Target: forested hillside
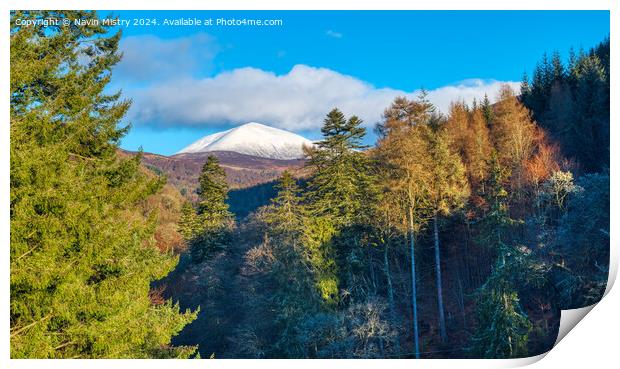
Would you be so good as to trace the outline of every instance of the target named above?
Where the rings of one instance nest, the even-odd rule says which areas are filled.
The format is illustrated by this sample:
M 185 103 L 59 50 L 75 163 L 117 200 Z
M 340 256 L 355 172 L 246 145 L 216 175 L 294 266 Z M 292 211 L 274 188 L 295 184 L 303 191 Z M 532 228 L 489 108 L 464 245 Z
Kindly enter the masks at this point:
M 549 350 L 556 338 L 560 310 L 588 305 L 600 300 L 607 281 L 609 249 L 609 171 L 608 58 L 608 40 L 588 53 L 582 53 L 564 65 L 555 58 L 554 67 L 563 72 L 565 94 L 582 97 L 563 102 L 580 107 L 569 119 L 550 123 L 548 102 L 535 107 L 532 92 L 540 89 L 539 65 L 533 82 L 524 82 L 523 96 L 505 86 L 494 105 L 486 98 L 471 105 L 455 101 L 447 115 L 440 115 L 424 95 L 413 101 L 398 97 L 385 111 L 383 121 L 375 128 L 380 138 L 374 148 L 360 145 L 365 132 L 359 119 L 334 110 L 325 117 L 322 142 L 307 152 L 309 179 L 300 184 L 287 173 L 281 178 L 275 199 L 236 226 L 227 243 L 207 247 L 211 256 L 197 264 L 190 261 L 177 272 L 182 276 L 167 279 L 168 296 L 189 302 L 187 307 L 209 306 L 208 311 L 177 338 L 182 345 L 199 342 L 202 354 L 223 357 L 369 358 L 390 357 L 474 357 L 503 358 L 533 355 Z M 575 149 L 600 149 L 600 156 Z M 206 187 L 201 187 L 202 201 L 210 198 Z M 567 134 L 577 128 L 585 134 Z
M 334 108 L 323 118 L 322 139 L 306 149 L 302 181 L 286 170 L 277 181 L 248 191 L 249 199 L 230 202 L 231 187 L 218 157 L 206 156 L 200 166 L 196 195 L 184 200 L 158 176 L 140 166 L 141 155 L 119 154 L 118 142 L 130 127 L 119 127 L 130 104 L 119 95 L 103 93 L 119 56 L 117 50 L 120 34 L 109 35 L 104 27 L 88 25 L 48 30 L 11 24 L 11 355 L 15 357 L 59 358 L 151 357 L 256 358 L 510 358 L 530 356 L 549 350 L 556 340 L 561 310 L 597 303 L 605 290 L 609 266 L 609 40 L 564 62 L 557 53 L 537 65 L 531 81 L 525 77 L 521 92 L 504 85 L 499 95 L 470 103 L 455 100 L 446 114 L 440 113 L 423 92 L 416 99 L 396 98 L 385 110 L 375 129 L 378 138 L 374 146 L 363 145 L 367 133 L 362 120 Z M 60 17 L 93 19 L 93 12 L 25 12 L 19 17 Z

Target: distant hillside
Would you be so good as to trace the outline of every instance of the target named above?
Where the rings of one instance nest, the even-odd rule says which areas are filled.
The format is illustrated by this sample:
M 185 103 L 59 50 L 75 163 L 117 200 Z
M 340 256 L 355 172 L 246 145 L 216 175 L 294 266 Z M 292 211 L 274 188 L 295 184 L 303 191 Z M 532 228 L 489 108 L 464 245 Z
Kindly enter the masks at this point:
M 177 188 L 183 195 L 191 200 L 196 200 L 195 190 L 198 186 L 198 179 L 202 166 L 209 155 L 217 156 L 226 173 L 228 182 L 231 190 L 245 189 L 272 182 L 278 179 L 285 170 L 289 170 L 295 177 L 304 177 L 305 173 L 303 168 L 305 160 L 301 159 L 285 160 L 264 158 L 227 151 L 215 151 L 200 153 L 186 153 L 174 155 L 169 157 L 150 153 L 144 153 L 142 164 L 156 173 L 166 176 L 169 184 Z M 241 194 L 248 191 L 234 191 Z M 126 152 L 131 155 L 135 152 Z
M 180 252 L 186 250 L 186 244 L 178 230 L 178 223 L 180 218 L 181 208 L 186 199 L 180 193 L 176 187 L 167 182 L 159 192 L 150 196 L 142 202 L 139 207 L 128 211 L 125 217 L 134 217 L 141 218 L 152 214 L 156 214 L 157 220 L 154 236 L 156 246 L 163 251 L 169 251 Z M 152 168 L 147 169 L 148 166 L 143 160 L 142 165 L 142 170 L 154 179 L 154 174 Z M 119 150 L 119 157 L 135 154 Z

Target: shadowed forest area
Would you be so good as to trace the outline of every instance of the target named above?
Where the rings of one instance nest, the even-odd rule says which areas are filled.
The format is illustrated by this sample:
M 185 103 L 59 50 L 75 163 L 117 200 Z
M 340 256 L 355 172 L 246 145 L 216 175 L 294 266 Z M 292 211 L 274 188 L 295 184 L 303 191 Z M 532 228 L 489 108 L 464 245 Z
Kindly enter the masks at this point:
M 337 107 L 326 113 L 318 143 L 307 148 L 303 178 L 285 172 L 277 183 L 266 183 L 247 189 L 229 190 L 225 172 L 214 155 L 207 158 L 199 175 L 196 201 L 187 200 L 159 174 L 141 164 L 141 156 L 120 153 L 117 144 L 130 127 L 118 127 L 131 102 L 105 91 L 115 64 L 122 58 L 117 49 L 121 34 L 108 35 L 106 27 L 88 22 L 76 27 L 19 27 L 13 19 L 46 17 L 92 19 L 98 15 L 87 11 L 11 12 L 11 250 L 11 357 L 20 358 L 512 358 L 536 355 L 550 349 L 556 339 L 561 309 L 584 307 L 600 300 L 605 290 L 609 266 L 609 103 L 609 38 L 587 51 L 571 52 L 567 61 L 558 53 L 542 56 L 531 77 L 525 76 L 519 92 L 504 85 L 499 95 L 468 104 L 455 100 L 444 115 L 422 93 L 416 99 L 395 98 L 375 128 L 378 139 L 372 147 L 362 143 L 367 132 L 358 116 L 346 116 Z

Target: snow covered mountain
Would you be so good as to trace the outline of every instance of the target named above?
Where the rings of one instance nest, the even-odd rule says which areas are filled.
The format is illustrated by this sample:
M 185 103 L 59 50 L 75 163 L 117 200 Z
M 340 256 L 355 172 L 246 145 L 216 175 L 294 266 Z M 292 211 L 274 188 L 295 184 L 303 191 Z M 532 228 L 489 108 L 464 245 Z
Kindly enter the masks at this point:
M 176 155 L 180 154 L 216 151 L 228 151 L 265 158 L 287 160 L 304 158 L 302 146 L 306 145 L 309 146 L 313 145 L 312 141 L 294 133 L 260 124 L 255 122 L 250 122 L 232 129 L 210 135 L 204 137 L 181 150 Z

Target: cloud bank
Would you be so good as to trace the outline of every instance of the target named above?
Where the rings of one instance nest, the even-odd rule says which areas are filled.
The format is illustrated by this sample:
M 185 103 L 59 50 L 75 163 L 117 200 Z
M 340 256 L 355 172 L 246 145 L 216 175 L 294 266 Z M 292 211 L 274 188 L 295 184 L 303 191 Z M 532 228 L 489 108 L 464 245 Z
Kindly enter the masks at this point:
M 278 75 L 270 71 L 249 67 L 230 70 L 204 78 L 212 71 L 211 67 L 220 47 L 215 38 L 205 32 L 180 38 L 164 39 L 150 35 L 131 36 L 122 39 L 120 49 L 123 53 L 123 59 L 115 69 L 113 77 L 116 87 L 122 87 L 125 95 L 134 101 L 128 116 L 129 120 L 138 125 L 147 125 L 153 128 L 186 127 L 224 127 L 254 121 L 293 131 L 309 131 L 319 129 L 327 112 L 336 107 L 340 109 L 347 115 L 356 115 L 363 119 L 368 128 L 380 121 L 384 109 L 398 96 L 404 96 L 412 99 L 418 96 L 419 90 L 405 91 L 387 87 L 379 88 L 363 80 L 328 69 L 299 64 L 286 73 Z M 469 103 L 474 99 L 480 99 L 486 94 L 492 99 L 496 96 L 502 84 L 506 83 L 518 91 L 519 82 L 472 79 L 428 91 L 428 99 L 445 114 L 451 101 L 462 100 Z M 342 37 L 336 31 L 327 31 L 331 37 Z
M 249 121 L 256 121 L 292 131 L 311 130 L 320 127 L 326 113 L 336 106 L 347 115 L 355 114 L 364 120 L 366 126 L 371 126 L 380 121 L 383 111 L 397 96 L 416 97 L 420 91 L 405 91 L 389 88 L 377 88 L 362 80 L 324 68 L 317 68 L 305 65 L 296 65 L 288 73 L 280 75 L 252 67 L 236 69 L 218 74 L 214 77 L 201 79 L 188 78 L 178 78 L 131 91 L 130 94 L 134 101 L 129 118 L 139 124 L 149 124 L 162 127 L 177 126 L 218 126 L 235 125 Z M 460 100 L 471 102 L 474 98 L 481 99 L 486 93 L 491 99 L 496 96 L 502 84 L 506 83 L 518 90 L 519 82 L 507 82 L 474 79 L 428 91 L 428 98 L 441 112 L 446 112 L 451 101 Z

